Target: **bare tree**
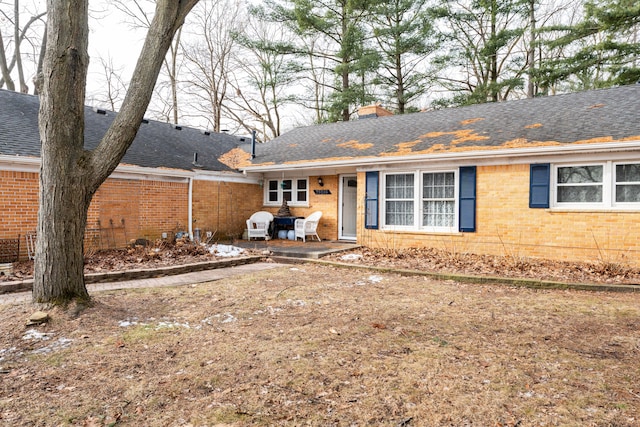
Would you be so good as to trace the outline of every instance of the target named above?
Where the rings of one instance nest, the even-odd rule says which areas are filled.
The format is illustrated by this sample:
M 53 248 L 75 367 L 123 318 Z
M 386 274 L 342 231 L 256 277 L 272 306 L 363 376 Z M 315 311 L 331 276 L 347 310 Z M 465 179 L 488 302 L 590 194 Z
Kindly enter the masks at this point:
M 234 0 L 225 0 L 217 2 L 202 2 L 198 10 L 194 11 L 193 31 L 197 32 L 200 36 L 197 40 L 193 39 L 190 43 L 185 44 L 184 53 L 186 58 L 189 77 L 185 90 L 194 101 L 190 106 L 198 113 L 204 117 L 213 131 L 220 132 L 221 128 L 223 105 L 227 97 L 230 68 L 233 64 L 231 60 L 231 53 L 236 44 L 231 34 L 241 29 L 242 21 L 240 17 L 241 9 L 239 3 Z
M 266 141 L 279 136 L 281 132 L 283 107 L 293 101 L 294 97 L 291 86 L 299 77 L 299 66 L 290 55 L 283 53 L 279 47 L 283 45 L 289 35 L 285 28 L 269 24 L 259 20 L 247 22 L 242 33 L 234 35 L 240 46 L 234 50 L 232 57 L 236 65 L 229 74 L 229 84 L 233 89 L 229 95 L 228 102 L 223 105 L 225 112 L 247 131 L 257 130 L 259 140 Z
M 127 85 L 122 78 L 123 68 L 115 68 L 111 57 L 106 58 L 100 57 L 98 59 L 101 65 L 101 76 L 100 87 L 102 88 L 99 93 L 89 94 L 89 96 L 92 100 L 91 104 L 96 104 L 114 111 L 118 111 L 127 89 Z
M 33 12 L 21 7 L 19 0 L 14 0 L 12 8 L 4 6 L 0 2 L 0 16 L 8 25 L 10 36 L 9 40 L 5 41 L 2 27 L 0 27 L 0 88 L 5 86 L 10 90 L 16 90 L 15 82 L 11 72 L 17 69 L 19 90 L 24 93 L 28 92 L 28 86 L 26 82 L 24 67 L 23 63 L 25 56 L 22 49 L 23 43 L 27 42 L 30 46 L 30 54 L 33 59 L 37 56 L 32 52 L 37 52 L 40 46 L 43 42 L 41 27 L 36 28 L 34 24 L 43 22 L 42 19 L 46 13 L 37 11 Z M 22 16 L 30 16 L 22 26 L 21 22 Z
M 179 28 L 169 49 L 169 55 L 165 58 L 163 70 L 169 81 L 168 87 L 171 93 L 171 120 L 174 124 L 178 124 L 180 117 L 180 112 L 178 98 L 178 80 L 181 37 L 182 28 Z M 129 17 L 132 27 L 149 29 L 151 23 L 152 10 L 155 0 L 112 0 L 113 5 L 127 16 Z M 165 106 L 166 102 L 160 101 Z M 164 100 L 165 98 L 159 97 Z
M 73 300 L 85 300 L 89 298 L 83 277 L 83 242 L 89 205 L 95 192 L 117 166 L 135 137 L 153 92 L 154 85 L 174 36 L 198 0 L 157 0 L 154 14 L 128 90 L 119 113 L 97 147 L 90 151 L 84 149 L 84 107 L 88 62 L 88 0 L 48 0 L 47 33 L 48 40 L 42 76 L 39 81 L 41 97 L 39 118 L 40 134 L 42 140 L 38 226 L 33 292 L 33 301 L 63 304 Z

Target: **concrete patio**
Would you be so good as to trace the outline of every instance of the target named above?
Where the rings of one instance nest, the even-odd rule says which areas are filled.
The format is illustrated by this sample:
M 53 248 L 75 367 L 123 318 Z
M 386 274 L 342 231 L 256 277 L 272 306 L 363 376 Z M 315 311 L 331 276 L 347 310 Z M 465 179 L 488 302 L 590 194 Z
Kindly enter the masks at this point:
M 353 242 L 337 241 L 317 241 L 307 240 L 306 242 L 281 239 L 274 239 L 270 240 L 235 240 L 232 245 L 247 249 L 260 250 L 266 250 L 270 251 L 272 256 L 317 259 L 332 253 L 347 251 L 360 247 L 361 246 Z

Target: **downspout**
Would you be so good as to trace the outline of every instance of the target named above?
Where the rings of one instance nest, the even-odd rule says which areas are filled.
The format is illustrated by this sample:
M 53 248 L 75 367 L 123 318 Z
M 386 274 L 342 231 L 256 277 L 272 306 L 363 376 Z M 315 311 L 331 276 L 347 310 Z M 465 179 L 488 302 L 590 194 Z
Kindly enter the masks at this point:
M 193 210 L 192 206 L 193 198 L 193 177 L 189 177 L 188 196 L 188 231 L 190 239 L 191 240 L 193 241 Z

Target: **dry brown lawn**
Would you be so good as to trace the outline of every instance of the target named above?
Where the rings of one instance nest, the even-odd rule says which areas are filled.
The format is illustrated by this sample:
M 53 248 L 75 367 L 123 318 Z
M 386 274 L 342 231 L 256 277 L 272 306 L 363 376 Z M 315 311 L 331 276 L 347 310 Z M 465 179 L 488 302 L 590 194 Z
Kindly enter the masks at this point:
M 543 291 L 497 285 L 477 285 L 318 265 L 305 264 L 193 286 L 97 293 L 92 307 L 50 310 L 51 319 L 46 325 L 25 327 L 25 321 L 36 308 L 28 304 L 0 306 L 0 426 L 20 426 L 458 426 L 640 426 L 640 294 L 553 290 Z

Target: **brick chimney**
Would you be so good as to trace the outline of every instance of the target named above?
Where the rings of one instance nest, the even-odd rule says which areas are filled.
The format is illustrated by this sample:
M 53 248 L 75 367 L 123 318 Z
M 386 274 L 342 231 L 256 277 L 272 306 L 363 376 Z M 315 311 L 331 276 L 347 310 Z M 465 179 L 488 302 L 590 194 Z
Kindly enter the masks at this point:
M 376 104 L 365 106 L 360 107 L 358 111 L 358 119 L 370 118 L 374 118 L 393 115 L 393 113 L 383 107 L 380 103 L 376 103 Z

